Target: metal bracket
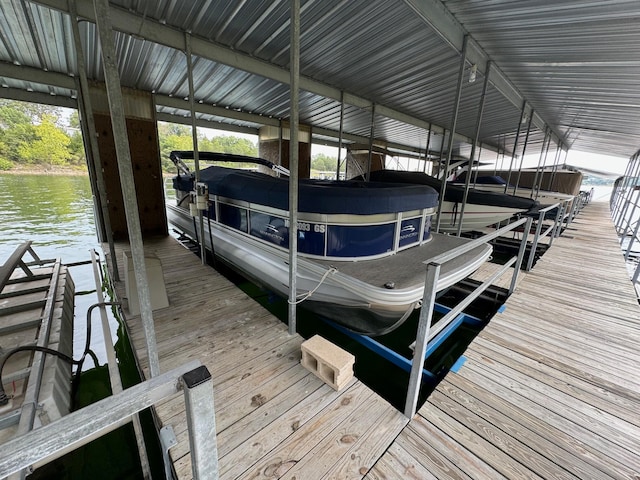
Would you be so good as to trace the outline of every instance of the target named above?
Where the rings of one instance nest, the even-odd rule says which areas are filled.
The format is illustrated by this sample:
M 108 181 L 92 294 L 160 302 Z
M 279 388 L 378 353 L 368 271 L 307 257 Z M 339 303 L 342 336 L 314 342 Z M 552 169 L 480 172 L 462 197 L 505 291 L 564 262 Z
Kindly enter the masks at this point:
M 172 469 L 172 464 L 171 460 L 169 456 L 169 450 L 173 447 L 178 444 L 175 434 L 171 425 L 167 425 L 160 429 L 160 441 L 162 449 L 163 459 L 164 462 L 166 479 L 169 480 L 173 478 Z

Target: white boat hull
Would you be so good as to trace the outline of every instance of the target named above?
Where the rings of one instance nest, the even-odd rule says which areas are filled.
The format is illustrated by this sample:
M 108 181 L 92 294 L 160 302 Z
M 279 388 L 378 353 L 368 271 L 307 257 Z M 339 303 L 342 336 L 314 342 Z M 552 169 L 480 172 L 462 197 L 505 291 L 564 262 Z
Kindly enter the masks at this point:
M 298 295 L 303 296 L 313 291 L 312 295 L 303 303 L 306 307 L 328 317 L 341 319 L 340 323 L 355 331 L 368 334 L 381 334 L 393 329 L 421 304 L 423 294 L 426 269 L 423 262 L 468 241 L 462 238 L 445 235 L 434 234 L 430 242 L 381 259 L 353 261 L 319 260 L 299 256 L 297 272 Z M 212 239 L 215 255 L 250 279 L 284 297 L 289 297 L 289 253 L 286 249 L 269 244 L 205 218 L 205 245 L 210 251 Z M 443 264 L 436 291 L 442 290 L 467 277 L 489 258 L 492 250 L 489 245 L 483 245 L 452 261 Z M 193 238 L 197 238 L 192 217 L 186 209 L 168 204 L 167 211 L 169 222 Z M 394 276 L 391 272 L 396 269 L 400 272 Z M 391 282 L 395 283 L 394 288 L 388 288 Z
M 462 216 L 462 225 L 461 232 L 466 232 L 474 230 L 480 230 L 487 227 L 507 220 L 511 218 L 522 211 L 522 209 L 506 207 L 471 204 L 466 205 L 464 211 L 464 215 L 461 216 L 460 205 L 453 202 L 444 201 L 442 207 L 440 225 L 440 232 L 447 233 L 457 233 L 460 222 Z
M 575 198 L 573 195 L 558 192 L 546 191 L 542 190 L 535 192 L 531 189 L 518 187 L 516 193 L 517 195 L 526 197 L 533 198 L 539 202 L 541 206 L 546 206 L 564 202 L 571 201 Z M 488 191 L 496 193 L 504 193 L 504 185 L 494 184 L 476 184 L 473 188 L 480 190 Z M 513 194 L 513 186 L 505 193 L 509 194 Z

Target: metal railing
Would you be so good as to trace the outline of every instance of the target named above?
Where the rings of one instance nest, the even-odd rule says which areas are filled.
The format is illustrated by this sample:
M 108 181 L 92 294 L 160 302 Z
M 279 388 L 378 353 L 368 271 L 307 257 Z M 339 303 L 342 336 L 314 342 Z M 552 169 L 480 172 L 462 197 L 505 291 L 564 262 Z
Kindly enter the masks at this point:
M 0 456 L 0 479 L 25 469 L 32 469 L 49 462 L 82 445 L 117 428 L 130 421 L 133 415 L 173 395 L 182 390 L 185 402 L 191 457 L 193 478 L 218 479 L 218 462 L 212 380 L 209 371 L 197 361 L 189 363 L 122 391 L 63 417 L 47 425 L 27 433 L 4 444 Z
M 422 382 L 423 363 L 429 342 L 433 340 L 438 334 L 457 318 L 459 314 L 510 268 L 514 265 L 514 270 L 509 291 L 509 295 L 514 291 L 526 248 L 528 235 L 524 233 L 520 246 L 518 255 L 513 257 L 488 279 L 479 286 L 447 314 L 435 325 L 431 326 L 436 294 L 436 287 L 441 267 L 445 263 L 525 224 L 525 232 L 529 232 L 532 224 L 532 218 L 523 218 L 482 237 L 476 239 L 437 256 L 426 262 L 426 276 L 422 306 L 420 313 L 416 340 L 404 412 L 406 417 L 412 418 L 417 411 L 418 399 Z
M 632 260 L 633 248 L 636 241 L 640 241 L 640 176 L 640 158 L 637 156 L 629 162 L 626 174 L 622 181 L 617 185 L 612 194 L 611 206 L 611 213 L 614 225 L 620 237 L 621 243 L 628 237 L 628 241 L 623 248 L 625 261 L 629 262 Z M 635 286 L 640 280 L 640 263 L 639 261 L 631 277 L 631 281 Z
M 536 251 L 540 241 L 549 236 L 549 242 L 548 246 L 551 247 L 553 240 L 557 235 L 560 230 L 559 225 L 561 224 L 562 214 L 562 208 L 561 203 L 557 203 L 539 210 L 539 214 L 536 223 L 536 227 L 531 246 L 530 253 L 527 264 L 526 269 L 528 271 L 532 269 Z M 553 224 L 550 225 L 543 231 L 546 214 L 555 209 L 557 209 L 557 213 Z M 523 234 L 526 238 L 530 231 L 526 231 Z

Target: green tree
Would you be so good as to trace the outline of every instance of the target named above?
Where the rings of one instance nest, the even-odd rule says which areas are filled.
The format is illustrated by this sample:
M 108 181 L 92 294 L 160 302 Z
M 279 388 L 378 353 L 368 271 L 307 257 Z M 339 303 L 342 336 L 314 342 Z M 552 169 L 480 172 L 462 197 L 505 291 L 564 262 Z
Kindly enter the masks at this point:
M 188 126 L 170 123 L 158 122 L 157 126 L 158 132 L 161 160 L 162 165 L 164 170 L 168 171 L 172 169 L 173 165 L 168 156 L 172 150 L 192 150 L 192 143 L 191 130 Z
M 20 162 L 22 159 L 20 153 L 20 149 L 29 145 L 35 138 L 35 130 L 31 117 L 27 111 L 24 103 L 5 100 L 0 101 L 0 132 L 2 140 L 2 144 L 0 147 L 0 153 L 4 159 L 14 162 Z
M 26 163 L 35 164 L 66 165 L 70 159 L 74 158 L 74 147 L 76 152 L 80 151 L 77 144 L 82 141 L 76 137 L 74 146 L 70 137 L 62 127 L 61 123 L 64 116 L 61 108 L 44 105 L 0 99 L 0 159 L 5 167 L 10 163 Z
M 41 124 L 34 126 L 35 139 L 29 144 L 24 144 L 20 146 L 19 153 L 26 162 L 36 164 L 63 165 L 67 164 L 71 156 L 69 149 L 70 137 L 55 124 L 56 118 L 48 113 L 42 115 Z
M 173 171 L 174 167 L 172 163 L 169 159 L 169 155 L 172 150 L 193 150 L 193 144 L 191 128 L 187 126 L 160 122 L 158 125 L 158 132 L 162 163 L 164 171 Z M 258 151 L 257 145 L 249 140 L 229 135 L 216 136 L 212 138 L 207 138 L 199 130 L 198 135 L 198 147 L 200 151 L 206 151 L 237 154 L 257 157 Z
M 256 157 L 258 154 L 258 148 L 256 144 L 247 139 L 224 135 L 222 136 L 217 136 L 210 139 L 210 145 L 208 145 L 210 151 L 225 153 L 230 153 Z
M 71 131 L 70 136 L 69 150 L 70 154 L 70 162 L 76 165 L 83 165 L 85 162 L 85 154 L 83 137 L 81 132 L 79 116 L 77 111 L 74 111 L 69 118 L 69 127 Z
M 337 164 L 337 158 L 328 156 L 328 155 L 320 153 L 312 156 L 311 161 L 311 168 L 315 170 L 324 171 L 335 171 Z

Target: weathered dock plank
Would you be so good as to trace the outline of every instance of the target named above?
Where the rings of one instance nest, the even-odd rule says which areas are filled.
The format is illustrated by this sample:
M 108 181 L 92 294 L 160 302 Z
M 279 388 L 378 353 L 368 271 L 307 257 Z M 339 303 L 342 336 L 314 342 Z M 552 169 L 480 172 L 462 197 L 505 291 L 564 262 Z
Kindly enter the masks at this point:
M 636 478 L 640 467 L 640 384 L 638 343 L 640 339 L 640 313 L 605 205 L 594 203 L 585 209 L 564 236 L 557 239 L 531 272 L 521 275 L 519 285 L 503 313 L 496 315 L 466 352 L 467 361 L 457 373 L 449 373 L 410 422 L 356 379 L 339 393 L 299 366 L 301 337 L 288 335 L 285 326 L 223 278 L 219 279 L 188 251 L 156 242 L 148 246 L 164 264 L 170 307 L 154 313 L 162 369 L 198 357 L 213 373 L 221 478 L 226 479 L 423 479 L 538 478 L 583 479 Z M 161 423 L 174 425 L 179 443 L 171 452 L 178 478 L 191 478 L 191 464 L 182 399 L 178 395 L 155 407 Z M 142 328 L 135 316 L 127 320 L 143 371 L 147 371 Z M 476 274 L 479 279 L 492 273 L 490 267 Z
M 628 276 L 606 203 L 591 203 L 537 263 L 532 271 L 522 275 L 518 288 L 506 303 L 506 311 L 495 316 L 466 351 L 467 360 L 458 373 L 449 373 L 394 443 L 371 471 L 369 478 L 409 478 L 416 465 L 439 478 L 459 478 L 462 473 L 474 478 L 620 478 L 637 479 L 640 471 L 640 377 L 640 356 L 637 347 L 640 337 L 640 309 Z M 392 476 L 391 466 L 408 473 Z
M 201 265 L 199 259 L 170 238 L 145 241 L 145 252 L 160 258 L 170 306 L 153 312 L 161 370 L 166 370 L 196 358 L 207 366 L 213 377 L 221 478 L 272 478 L 278 476 L 304 478 L 363 478 L 406 424 L 407 419 L 363 384 L 355 380 L 338 393 L 300 365 L 300 345 L 303 339 L 297 335 L 290 336 L 285 325 L 210 267 Z M 172 425 L 179 443 L 170 452 L 178 478 L 191 478 L 191 463 L 183 399 L 177 395 L 155 406 L 155 411 L 161 425 Z M 148 372 L 144 333 L 138 316 L 127 316 L 126 322 L 138 361 L 145 376 Z M 124 295 L 124 286 L 120 283 L 116 288 L 121 299 Z M 118 252 L 118 265 L 122 268 L 122 254 Z M 118 251 L 127 250 L 126 245 L 118 245 Z

